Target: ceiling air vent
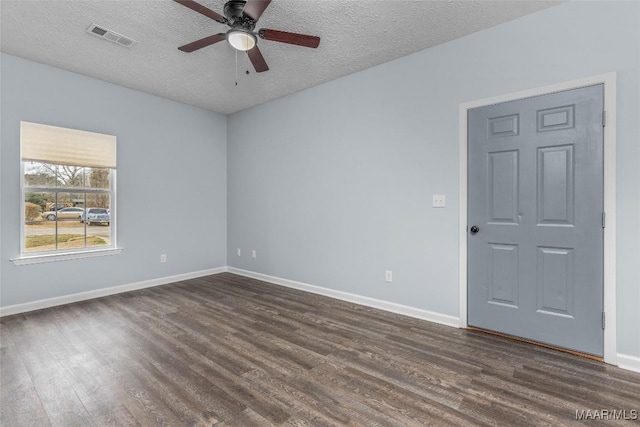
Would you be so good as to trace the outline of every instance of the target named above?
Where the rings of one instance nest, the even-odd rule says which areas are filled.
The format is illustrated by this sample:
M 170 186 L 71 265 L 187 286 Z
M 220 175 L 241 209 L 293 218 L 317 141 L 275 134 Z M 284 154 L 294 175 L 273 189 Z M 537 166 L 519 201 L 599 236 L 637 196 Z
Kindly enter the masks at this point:
M 120 45 L 128 48 L 132 46 L 137 42 L 127 37 L 105 28 L 99 26 L 93 23 L 87 30 L 88 33 Z

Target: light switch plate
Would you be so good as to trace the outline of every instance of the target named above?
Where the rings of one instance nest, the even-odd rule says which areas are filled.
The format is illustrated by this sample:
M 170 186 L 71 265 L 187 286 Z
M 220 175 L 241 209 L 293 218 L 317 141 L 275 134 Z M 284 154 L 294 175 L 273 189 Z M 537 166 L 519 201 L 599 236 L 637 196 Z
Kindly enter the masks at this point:
M 433 195 L 432 202 L 432 207 L 437 208 L 441 208 L 446 207 L 446 196 L 444 195 Z

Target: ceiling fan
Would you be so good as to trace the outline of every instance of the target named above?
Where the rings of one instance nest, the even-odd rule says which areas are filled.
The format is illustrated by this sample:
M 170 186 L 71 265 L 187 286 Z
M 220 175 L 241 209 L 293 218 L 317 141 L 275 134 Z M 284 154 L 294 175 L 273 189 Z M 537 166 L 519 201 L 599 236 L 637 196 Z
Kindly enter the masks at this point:
M 246 51 L 252 64 L 257 72 L 263 72 L 269 69 L 257 45 L 257 38 L 313 48 L 318 48 L 320 37 L 263 28 L 254 33 L 254 29 L 258 20 L 272 0 L 230 0 L 225 3 L 223 16 L 204 6 L 192 0 L 173 0 L 218 22 L 228 25 L 231 29 L 225 33 L 220 33 L 189 43 L 178 48 L 184 52 L 192 52 L 226 39 L 231 46 L 240 51 Z

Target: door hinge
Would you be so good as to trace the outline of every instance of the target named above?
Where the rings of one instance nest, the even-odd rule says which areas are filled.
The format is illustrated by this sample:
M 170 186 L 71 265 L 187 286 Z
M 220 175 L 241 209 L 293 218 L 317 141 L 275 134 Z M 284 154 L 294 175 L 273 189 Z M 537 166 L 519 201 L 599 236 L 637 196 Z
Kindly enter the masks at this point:
M 604 229 L 606 226 L 606 213 L 604 212 L 602 212 L 602 228 Z
M 606 111 L 602 111 L 602 127 L 606 127 L 607 115 Z
M 602 312 L 602 327 L 603 331 L 605 329 L 606 321 L 606 317 L 605 312 Z

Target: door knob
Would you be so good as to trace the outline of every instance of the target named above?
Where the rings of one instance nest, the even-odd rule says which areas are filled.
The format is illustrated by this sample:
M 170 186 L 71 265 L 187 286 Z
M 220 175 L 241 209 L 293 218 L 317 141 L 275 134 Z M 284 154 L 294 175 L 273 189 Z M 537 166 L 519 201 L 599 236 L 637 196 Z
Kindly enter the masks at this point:
M 474 235 L 479 232 L 479 227 L 474 225 L 470 228 L 470 232 L 473 236 Z

